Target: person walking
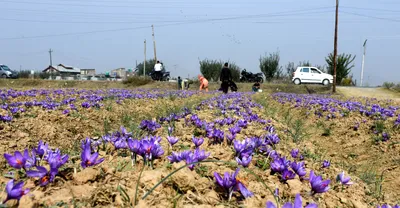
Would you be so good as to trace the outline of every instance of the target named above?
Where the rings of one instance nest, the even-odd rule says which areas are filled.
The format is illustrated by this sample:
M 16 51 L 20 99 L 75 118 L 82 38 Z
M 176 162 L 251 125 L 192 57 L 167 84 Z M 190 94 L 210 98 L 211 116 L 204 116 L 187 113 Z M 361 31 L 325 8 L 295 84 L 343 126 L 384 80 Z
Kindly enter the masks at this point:
M 198 78 L 200 82 L 200 85 L 199 90 L 202 91 L 202 89 L 205 89 L 206 92 L 208 92 L 208 80 L 202 76 L 200 75 L 198 75 Z
M 232 77 L 231 72 L 228 66 L 228 63 L 225 63 L 221 71 L 220 77 L 221 85 L 222 92 L 226 94 L 228 91 L 230 84 L 232 80 Z
M 161 78 L 162 64 L 161 65 L 160 61 L 156 61 L 158 62 L 154 65 L 154 68 L 156 80 L 160 80 Z

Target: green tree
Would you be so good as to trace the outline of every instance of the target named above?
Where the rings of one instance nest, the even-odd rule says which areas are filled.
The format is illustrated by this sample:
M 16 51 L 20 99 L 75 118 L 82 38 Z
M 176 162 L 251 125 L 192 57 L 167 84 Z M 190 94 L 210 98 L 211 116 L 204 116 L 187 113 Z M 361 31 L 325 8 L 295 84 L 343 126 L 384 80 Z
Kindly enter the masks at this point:
M 151 60 L 146 60 L 146 75 L 150 75 L 149 74 L 154 71 L 155 60 L 153 59 L 149 59 Z M 135 69 L 136 74 L 142 76 L 144 72 L 144 62 L 142 62 L 138 64 L 136 70 Z
M 344 78 L 347 78 L 351 71 L 351 70 L 354 66 L 353 62 L 356 58 L 355 54 L 354 56 L 350 54 L 344 54 L 344 53 L 337 56 L 337 61 L 336 59 L 337 64 L 336 73 L 336 83 L 340 84 Z M 333 70 L 334 72 L 333 66 L 334 62 L 333 53 L 331 53 L 325 58 L 327 65 L 328 73 L 334 75 Z
M 274 52 L 276 53 L 270 53 L 269 55 L 261 56 L 259 60 L 260 64 L 259 66 L 262 73 L 264 73 L 265 77 L 267 81 L 270 81 L 275 77 L 280 74 L 280 70 L 281 70 L 279 66 L 280 57 L 279 52 Z
M 213 60 L 205 59 L 200 61 L 199 60 L 200 66 L 200 71 L 201 73 L 206 79 L 215 81 L 219 81 L 221 70 L 224 64 L 224 62 L 220 60 Z M 229 67 L 231 70 L 232 77 L 233 81 L 239 81 L 241 68 L 235 63 L 231 63 L 227 62 L 229 63 Z
M 205 59 L 200 61 L 199 60 L 200 67 L 200 71 L 201 73 L 206 79 L 211 81 L 212 80 L 217 81 L 219 77 L 220 72 L 223 65 L 222 62 L 223 61 Z

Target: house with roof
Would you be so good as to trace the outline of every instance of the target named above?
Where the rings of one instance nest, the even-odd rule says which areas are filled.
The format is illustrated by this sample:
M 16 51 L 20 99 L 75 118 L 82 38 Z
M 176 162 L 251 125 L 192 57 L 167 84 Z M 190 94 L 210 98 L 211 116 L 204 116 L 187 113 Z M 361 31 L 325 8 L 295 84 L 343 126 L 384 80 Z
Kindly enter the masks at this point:
M 63 75 L 76 75 L 81 74 L 81 70 L 79 68 L 70 66 L 67 66 L 63 64 L 58 64 L 60 65 L 53 66 L 49 66 L 45 69 L 42 71 L 45 73 L 53 73 Z
M 80 69 L 80 74 L 82 75 L 91 76 L 95 76 L 96 74 L 96 73 L 95 69 Z

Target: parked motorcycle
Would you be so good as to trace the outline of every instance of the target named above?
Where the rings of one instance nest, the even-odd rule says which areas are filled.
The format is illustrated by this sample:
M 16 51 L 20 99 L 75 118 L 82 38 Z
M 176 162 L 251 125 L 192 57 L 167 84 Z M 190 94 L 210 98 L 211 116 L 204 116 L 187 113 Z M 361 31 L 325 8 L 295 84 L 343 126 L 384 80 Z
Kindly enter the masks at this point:
M 162 69 L 160 78 L 158 78 L 156 73 L 155 72 L 155 71 L 149 73 L 149 75 L 153 80 L 162 81 L 169 81 L 170 79 L 170 73 L 169 71 L 165 71 L 163 70 Z
M 263 74 L 261 73 L 255 73 L 255 74 L 251 72 L 247 72 L 245 68 L 241 73 L 240 81 L 243 82 L 257 82 L 257 81 L 261 83 L 263 82 Z

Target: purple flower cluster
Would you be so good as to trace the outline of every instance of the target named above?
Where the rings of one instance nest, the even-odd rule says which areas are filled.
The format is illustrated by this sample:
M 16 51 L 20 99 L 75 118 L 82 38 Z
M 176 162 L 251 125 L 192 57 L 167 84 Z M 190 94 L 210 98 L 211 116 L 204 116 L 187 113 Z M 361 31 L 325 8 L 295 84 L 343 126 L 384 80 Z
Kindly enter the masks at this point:
M 45 144 L 40 140 L 38 146 L 32 150 L 30 155 L 28 149 L 24 150 L 23 154 L 17 150 L 13 155 L 5 153 L 4 156 L 10 166 L 17 169 L 21 169 L 25 170 L 27 176 L 34 178 L 39 178 L 39 186 L 45 186 L 54 181 L 55 177 L 58 173 L 60 168 L 68 161 L 69 157 L 68 155 L 62 155 L 60 149 L 53 150 L 48 147 L 48 144 Z M 43 162 L 47 163 L 49 167 L 49 171 L 43 166 Z
M 143 159 L 145 163 L 151 162 L 156 159 L 160 158 L 164 153 L 164 151 L 160 144 L 161 139 L 162 138 L 154 136 L 150 136 L 152 137 L 145 137 L 140 140 L 132 139 L 128 139 L 128 146 L 131 152 L 135 155 L 140 155 Z
M 195 164 L 192 164 L 191 163 L 201 162 L 202 161 L 206 159 L 210 156 L 210 153 L 206 153 L 205 150 L 201 150 L 198 148 L 196 148 L 193 152 L 189 150 L 177 153 L 176 152 L 172 152 L 172 155 L 171 155 L 167 157 L 170 161 L 172 163 L 178 163 L 185 160 L 186 164 L 190 164 L 192 165 L 187 166 L 189 167 L 189 169 L 193 170 L 195 166 Z
M 378 205 L 377 208 L 400 208 L 400 205 L 397 205 L 397 204 L 393 206 L 391 206 L 388 204 L 383 204 L 382 206 Z
M 282 208 L 303 208 L 302 202 L 302 198 L 301 198 L 300 194 L 296 194 L 296 196 L 294 202 L 295 203 L 288 202 L 283 205 Z M 268 201 L 266 205 L 266 208 L 277 208 L 277 207 L 273 202 L 269 201 Z M 308 204 L 305 208 L 318 208 L 318 205 L 314 203 L 310 203 L 312 204 Z
M 161 128 L 161 125 L 155 121 L 149 120 L 143 120 L 140 124 L 140 128 L 145 131 L 149 131 L 147 132 L 151 133 L 155 132 L 158 128 Z
M 224 190 L 227 194 L 229 198 L 230 199 L 233 193 L 233 192 L 238 191 L 246 198 L 255 195 L 245 187 L 245 186 L 237 177 L 238 174 L 240 169 L 238 167 L 235 172 L 231 174 L 227 172 L 225 172 L 223 178 L 216 172 L 214 172 L 214 177 L 216 181 L 217 185 L 224 189 Z

